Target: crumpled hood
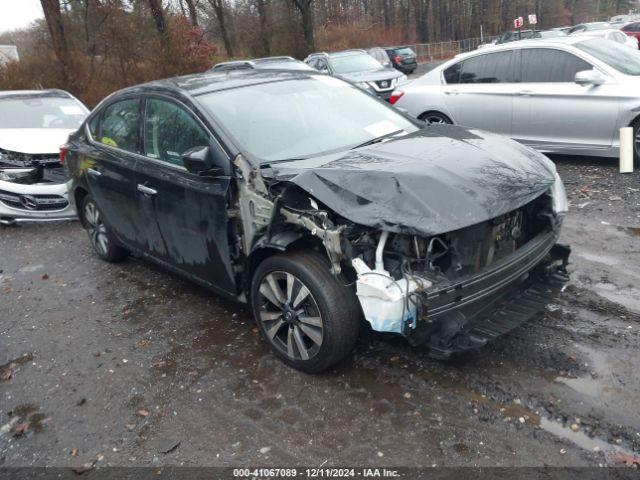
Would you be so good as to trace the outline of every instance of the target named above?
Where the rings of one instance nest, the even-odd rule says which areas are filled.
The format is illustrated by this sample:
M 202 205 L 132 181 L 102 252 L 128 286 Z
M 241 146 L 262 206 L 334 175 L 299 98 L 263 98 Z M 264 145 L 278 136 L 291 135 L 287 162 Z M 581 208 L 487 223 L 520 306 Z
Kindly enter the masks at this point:
M 265 176 L 294 183 L 340 215 L 355 223 L 394 232 L 430 236 L 456 230 L 494 218 L 525 205 L 550 188 L 554 181 L 555 166 L 543 155 L 504 137 L 477 130 L 454 126 L 430 126 L 415 133 L 386 142 L 346 152 L 308 159 L 273 164 L 271 174 L 264 170 Z
M 353 82 L 358 82 L 388 80 L 402 77 L 404 74 L 394 69 L 380 66 L 382 67 L 378 70 L 367 71 L 344 74 L 340 74 L 339 76 L 344 79 Z
M 76 130 L 72 129 L 42 128 L 11 128 L 9 129 L 0 129 L 0 149 L 16 152 L 30 154 L 59 154 L 59 147 L 66 143 L 69 135 Z

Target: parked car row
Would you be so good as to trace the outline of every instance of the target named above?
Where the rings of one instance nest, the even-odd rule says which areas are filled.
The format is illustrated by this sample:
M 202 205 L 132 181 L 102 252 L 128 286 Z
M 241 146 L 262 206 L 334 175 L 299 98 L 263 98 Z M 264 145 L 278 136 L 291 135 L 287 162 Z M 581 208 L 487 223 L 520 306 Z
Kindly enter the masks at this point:
M 394 91 L 390 100 L 392 104 L 429 123 L 455 123 L 503 134 L 542 152 L 600 156 L 617 156 L 619 149 L 619 128 L 630 126 L 634 128 L 636 158 L 640 158 L 640 131 L 638 87 L 640 72 L 640 52 L 605 39 L 579 36 L 569 36 L 546 40 L 528 40 L 501 45 L 460 55 L 436 68 L 412 83 Z

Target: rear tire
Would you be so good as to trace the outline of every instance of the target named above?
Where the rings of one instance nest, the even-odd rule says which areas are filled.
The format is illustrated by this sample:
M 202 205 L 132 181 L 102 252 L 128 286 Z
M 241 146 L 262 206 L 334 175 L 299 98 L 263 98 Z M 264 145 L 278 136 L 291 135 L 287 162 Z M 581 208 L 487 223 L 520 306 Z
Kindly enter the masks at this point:
M 632 126 L 633 130 L 634 152 L 634 168 L 640 168 L 640 117 L 633 122 Z
M 423 121 L 430 125 L 435 124 L 453 124 L 452 120 L 447 116 L 439 112 L 431 111 L 430 112 L 426 112 L 420 115 L 418 118 Z
M 81 218 L 82 224 L 89 236 L 93 248 L 95 252 L 102 260 L 112 263 L 118 262 L 123 260 L 128 256 L 129 252 L 117 244 L 112 234 L 107 226 L 104 222 L 102 213 L 91 195 L 87 195 L 82 199 L 81 210 Z
M 351 353 L 358 337 L 361 313 L 355 292 L 341 283 L 331 272 L 326 258 L 314 252 L 292 252 L 271 256 L 261 263 L 254 273 L 251 286 L 251 302 L 253 313 L 263 338 L 268 342 L 274 355 L 293 368 L 308 373 L 319 373 L 335 365 Z

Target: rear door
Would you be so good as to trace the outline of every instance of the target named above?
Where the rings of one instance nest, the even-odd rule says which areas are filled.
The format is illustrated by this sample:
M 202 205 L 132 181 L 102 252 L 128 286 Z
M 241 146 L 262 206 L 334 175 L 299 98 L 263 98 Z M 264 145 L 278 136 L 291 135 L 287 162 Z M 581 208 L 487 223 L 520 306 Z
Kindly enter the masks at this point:
M 92 120 L 90 127 L 92 139 L 90 150 L 84 152 L 85 158 L 81 164 L 81 171 L 86 177 L 90 193 L 95 199 L 104 217 L 105 221 L 120 241 L 133 248 L 141 247 L 143 234 L 138 221 L 136 193 L 134 179 L 135 167 L 140 149 L 140 97 L 135 96 L 117 100 L 105 106 L 100 114 Z
M 445 70 L 444 75 L 446 84 L 443 89 L 447 107 L 453 116 L 454 122 L 462 125 L 480 128 L 490 131 L 507 135 L 511 133 L 511 127 L 513 99 L 517 86 L 514 82 L 515 71 L 514 54 L 512 50 L 497 52 L 473 56 L 457 63 Z
M 145 100 L 145 109 L 143 127 L 143 158 L 138 162 L 135 175 L 136 190 L 148 237 L 147 251 L 156 258 L 173 266 L 193 277 L 204 281 L 226 292 L 235 293 L 235 281 L 230 259 L 227 208 L 227 196 L 230 179 L 204 177 L 187 171 L 181 160 L 182 153 L 194 147 L 205 146 L 221 148 L 203 123 L 189 107 L 171 98 L 160 96 L 147 96 Z
M 512 138 L 541 150 L 574 149 L 592 149 L 607 148 L 612 145 L 618 113 L 617 86 L 612 78 L 603 85 L 597 86 L 582 86 L 575 83 L 575 74 L 580 71 L 594 69 L 593 65 L 572 53 L 557 48 L 525 48 L 520 50 L 519 67 L 521 81 L 514 102 L 514 112 Z

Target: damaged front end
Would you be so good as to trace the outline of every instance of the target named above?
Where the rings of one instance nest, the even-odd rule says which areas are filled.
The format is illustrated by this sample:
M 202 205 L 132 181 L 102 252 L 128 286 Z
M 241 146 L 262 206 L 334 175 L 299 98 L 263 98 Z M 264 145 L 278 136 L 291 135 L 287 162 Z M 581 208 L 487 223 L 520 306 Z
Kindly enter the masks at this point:
M 263 247 L 285 249 L 295 241 L 325 251 L 333 273 L 339 276 L 344 284 L 355 290 L 365 318 L 374 330 L 404 335 L 413 345 L 429 345 L 432 357 L 447 358 L 453 353 L 476 348 L 522 324 L 542 309 L 568 280 L 567 267 L 570 248 L 557 244 L 563 215 L 566 210 L 566 198 L 559 178 L 536 197 L 515 209 L 481 222 L 453 231 L 429 235 L 410 229 L 391 231 L 359 224 L 345 218 L 291 181 L 278 178 L 271 169 L 252 168 L 240 155 L 235 162 L 238 169 L 237 209 L 242 213 L 238 234 L 245 256 Z
M 0 151 L 0 224 L 8 225 L 21 222 L 65 220 L 76 218 L 75 210 L 68 196 L 68 178 L 66 172 L 62 167 L 58 156 L 50 155 L 30 155 L 4 151 Z

